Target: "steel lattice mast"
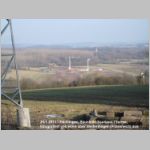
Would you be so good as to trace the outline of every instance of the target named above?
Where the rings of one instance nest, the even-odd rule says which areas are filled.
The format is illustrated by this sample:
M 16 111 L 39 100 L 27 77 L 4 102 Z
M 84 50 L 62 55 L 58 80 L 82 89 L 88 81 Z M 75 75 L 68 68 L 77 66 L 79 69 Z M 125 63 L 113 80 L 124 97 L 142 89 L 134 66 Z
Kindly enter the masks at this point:
M 2 62 L 1 76 L 1 92 L 2 96 L 3 96 L 12 102 L 16 105 L 22 108 L 23 108 L 23 104 L 21 92 L 19 80 L 18 70 L 16 60 L 16 51 L 14 41 L 14 37 L 13 32 L 11 19 L 6 19 L 7 23 L 3 29 L 1 31 L 1 36 L 3 37 L 6 31 L 6 30 L 10 29 L 10 33 L 11 39 L 12 50 L 9 53 L 4 51 L 0 53 L 3 60 L 5 60 L 5 65 L 4 67 Z M 9 72 L 12 68 L 12 63 L 14 67 L 13 68 L 15 71 L 15 75 L 16 77 L 14 83 L 15 81 L 15 86 L 11 86 L 10 83 L 10 82 L 7 78 L 7 76 Z

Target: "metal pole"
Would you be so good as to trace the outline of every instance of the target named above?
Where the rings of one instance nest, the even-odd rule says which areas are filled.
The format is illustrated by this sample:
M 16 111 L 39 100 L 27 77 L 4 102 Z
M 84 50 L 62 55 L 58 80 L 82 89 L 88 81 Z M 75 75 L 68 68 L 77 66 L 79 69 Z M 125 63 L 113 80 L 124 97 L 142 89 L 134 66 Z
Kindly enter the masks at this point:
M 10 32 L 12 47 L 12 52 L 9 54 L 3 54 L 0 56 L 6 57 L 10 57 L 8 63 L 4 69 L 4 70 L 1 76 L 2 85 L 1 87 L 2 91 L 1 94 L 6 98 L 16 105 L 17 107 L 17 118 L 18 126 L 21 127 L 31 127 L 30 121 L 30 117 L 29 108 L 23 108 L 23 103 L 22 96 L 21 92 L 20 83 L 19 77 L 17 64 L 16 61 L 16 51 L 15 47 L 14 38 L 13 32 L 11 19 L 7 19 L 8 22 L 2 30 L 1 33 L 1 35 L 4 34 L 5 30 L 9 27 L 8 26 L 10 27 Z M 14 63 L 15 70 L 16 76 L 16 82 L 14 83 L 18 84 L 14 86 L 16 87 L 8 87 L 3 83 L 7 83 L 8 79 L 6 79 L 6 76 L 10 68 L 12 63 Z M 10 88 L 11 90 L 15 90 L 15 91 L 9 93 L 7 90 Z M 19 100 L 20 101 L 16 102 L 17 99 L 16 98 L 17 94 L 19 96 Z M 12 95 L 13 96 L 8 95 L 11 93 Z
M 19 101 L 20 99 L 19 103 L 21 107 L 23 107 L 23 103 L 21 91 L 20 86 L 19 77 L 18 73 L 18 69 L 16 61 L 16 53 L 14 41 L 14 37 L 13 33 L 12 24 L 11 20 L 9 19 L 10 26 L 11 38 L 13 50 L 14 57 L 14 61 L 16 73 L 17 81 L 17 85 L 19 92 Z
M 9 19 L 5 19 L 8 21 L 5 27 L 2 29 L 1 34 L 2 36 L 3 34 L 8 27 L 9 25 Z
M 1 90 L 2 90 L 1 94 L 15 104 L 21 108 L 23 107 L 23 105 L 21 91 L 19 81 L 18 69 L 17 67 L 16 60 L 16 56 L 14 40 L 13 32 L 12 28 L 12 24 L 10 19 L 6 19 L 7 23 L 3 29 L 2 28 L 1 35 L 3 35 L 6 30 L 6 28 L 7 30 L 9 26 L 10 28 L 10 32 L 12 48 L 12 52 L 8 54 L 6 53 L 2 53 L 1 57 L 7 58 L 5 57 L 9 58 L 9 59 L 6 66 L 1 74 Z M 10 87 L 12 86 L 8 87 L 4 84 L 8 82 L 7 81 L 6 77 L 10 68 L 12 63 L 14 63 L 15 67 L 14 65 L 16 72 L 16 81 L 17 87 Z M 8 88 L 12 90 L 15 90 L 15 92 L 11 93 L 12 95 L 12 97 L 9 95 Z M 15 98 L 18 94 L 19 98 L 19 99 L 18 103 L 17 103 Z

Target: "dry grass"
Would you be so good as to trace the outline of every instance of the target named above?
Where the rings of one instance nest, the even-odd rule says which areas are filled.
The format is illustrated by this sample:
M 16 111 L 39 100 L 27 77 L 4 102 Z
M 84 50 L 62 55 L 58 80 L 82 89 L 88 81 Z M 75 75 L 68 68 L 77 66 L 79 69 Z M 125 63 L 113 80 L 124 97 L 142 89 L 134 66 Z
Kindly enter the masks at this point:
M 132 76 L 136 76 L 140 74 L 140 73 L 146 71 L 144 70 L 148 70 L 149 66 L 148 65 L 132 64 L 100 64 L 99 66 L 103 68 L 105 70 L 109 72 L 111 72 L 112 76 L 114 74 L 121 74 L 125 73 Z
M 148 70 L 148 65 L 130 64 L 101 64 L 96 66 L 92 66 L 90 67 L 90 71 L 89 73 L 95 72 L 99 68 L 103 68 L 103 71 L 99 72 L 98 70 L 97 73 L 100 73 L 98 74 L 103 75 L 108 76 L 106 75 L 112 76 L 119 75 L 123 75 L 124 73 L 128 75 L 135 76 L 139 75 L 140 73 L 146 71 L 144 70 Z M 37 80 L 41 80 L 49 76 L 53 76 L 49 73 L 51 72 L 44 72 L 39 69 L 41 68 L 31 68 L 31 70 L 19 70 L 20 79 L 28 78 L 36 81 Z M 68 67 L 65 67 L 67 69 L 64 69 L 64 67 L 60 68 L 62 67 L 58 67 L 53 71 L 57 71 L 61 72 L 62 69 L 63 73 L 66 73 L 64 72 L 68 73 Z M 7 78 L 14 78 L 15 76 L 15 72 L 14 70 L 10 70 L 12 71 L 8 73 Z M 82 68 L 86 68 L 86 66 L 80 66 L 76 67 L 74 66 L 75 68 L 80 70 Z M 82 72 L 78 71 L 75 73 L 82 74 Z M 67 78 L 67 74 L 66 75 Z M 70 74 L 69 75 L 70 77 Z
M 138 110 L 145 111 L 147 115 L 148 111 L 149 110 L 144 108 L 130 107 L 117 106 L 98 104 L 82 104 L 76 103 L 72 104 L 72 103 L 59 102 L 35 101 L 24 101 L 24 107 L 29 108 L 30 110 L 31 122 L 33 130 L 34 129 L 39 129 L 40 123 L 41 120 L 46 119 L 45 115 L 52 114 L 64 114 L 64 118 L 63 119 L 69 120 L 79 115 L 84 114 L 88 114 L 94 109 L 96 109 L 98 111 L 117 111 Z M 2 121 L 2 129 L 16 129 L 16 107 L 11 103 L 9 101 L 3 100 L 2 103 L 1 117 Z

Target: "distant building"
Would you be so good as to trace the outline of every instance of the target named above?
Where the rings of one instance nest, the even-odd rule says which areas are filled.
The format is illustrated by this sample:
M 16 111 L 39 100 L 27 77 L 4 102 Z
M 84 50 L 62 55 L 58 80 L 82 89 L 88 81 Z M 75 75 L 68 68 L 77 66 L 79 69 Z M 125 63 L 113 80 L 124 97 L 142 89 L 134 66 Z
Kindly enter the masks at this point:
M 48 69 L 51 70 L 52 70 L 58 66 L 54 63 L 49 63 L 48 65 Z

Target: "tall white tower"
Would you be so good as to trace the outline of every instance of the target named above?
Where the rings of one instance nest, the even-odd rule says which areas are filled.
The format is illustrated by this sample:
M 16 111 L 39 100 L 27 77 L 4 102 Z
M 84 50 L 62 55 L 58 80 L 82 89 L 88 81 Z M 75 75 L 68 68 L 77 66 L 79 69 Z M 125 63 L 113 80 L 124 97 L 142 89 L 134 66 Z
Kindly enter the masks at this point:
M 98 50 L 96 47 L 96 50 L 95 51 L 97 55 Z
M 90 68 L 89 67 L 90 58 L 88 58 L 87 61 L 87 67 L 86 71 L 89 71 Z
M 71 70 L 71 57 L 69 55 L 69 65 L 68 69 Z

